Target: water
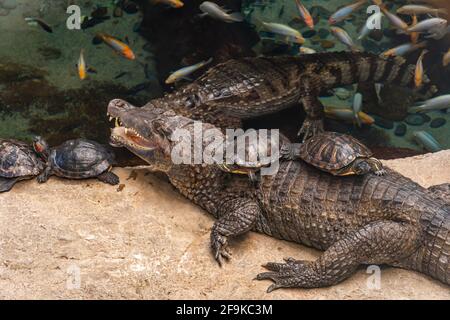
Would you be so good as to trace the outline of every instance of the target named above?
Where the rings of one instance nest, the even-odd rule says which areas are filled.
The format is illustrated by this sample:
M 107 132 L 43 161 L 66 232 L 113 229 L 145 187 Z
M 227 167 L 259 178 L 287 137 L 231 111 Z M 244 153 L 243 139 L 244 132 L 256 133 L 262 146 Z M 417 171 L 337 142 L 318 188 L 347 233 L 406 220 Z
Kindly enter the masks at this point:
M 122 98 L 139 106 L 173 88 L 164 84 L 165 78 L 175 69 L 212 57 L 217 61 L 259 54 L 299 54 L 299 46 L 278 38 L 261 28 L 259 21 L 284 23 L 302 32 L 307 41 L 304 45 L 319 52 L 349 50 L 329 33 L 328 16 L 349 1 L 323 1 L 303 0 L 304 5 L 313 13 L 316 26 L 311 32 L 299 18 L 294 0 L 243 0 L 241 11 L 246 18 L 246 23 L 230 24 L 198 17 L 200 1 L 187 0 L 183 8 L 175 9 L 162 5 L 154 5 L 147 1 L 122 1 L 104 0 L 100 1 L 38 0 L 0 0 L 0 137 L 28 140 L 35 134 L 43 135 L 53 146 L 70 138 L 83 137 L 107 143 L 110 128 L 105 115 L 107 103 L 113 98 Z M 444 149 L 450 148 L 450 114 L 446 110 L 429 112 L 424 116 L 408 116 L 406 109 L 414 103 L 412 92 L 394 87 L 383 87 L 381 104 L 370 88 L 352 86 L 341 89 L 338 94 L 321 98 L 328 107 L 349 108 L 356 91 L 364 92 L 363 111 L 376 119 L 375 124 L 360 127 L 337 120 L 327 120 L 327 127 L 334 130 L 352 133 L 374 148 L 389 148 L 397 155 L 421 153 L 427 151 L 413 139 L 413 132 L 420 130 L 430 133 Z M 450 46 L 449 37 L 438 41 L 430 40 L 424 62 L 426 72 L 440 91 L 435 95 L 450 94 L 449 67 L 442 67 L 442 55 Z M 384 20 L 383 32 L 355 43 L 360 49 L 378 54 L 410 39 L 389 31 L 389 25 Z M 83 16 L 89 16 L 99 7 L 105 7 L 108 19 L 90 28 L 78 30 L 68 30 L 66 8 L 72 4 L 78 5 Z M 97 44 L 93 39 L 98 32 L 107 33 L 129 44 L 136 56 L 136 60 L 125 59 L 104 44 Z M 364 7 L 340 25 L 355 39 L 368 16 Z M 280 115 L 263 118 L 264 126 L 276 127 L 297 116 L 298 109 L 283 111 Z M 82 81 L 78 77 L 76 65 L 83 48 L 86 62 L 95 71 Z M 38 26 L 31 26 L 24 21 L 24 17 L 38 17 L 52 27 L 54 33 L 48 33 Z M 216 1 L 234 10 L 239 9 L 239 1 Z M 405 56 L 412 65 L 416 63 L 420 50 Z M 394 6 L 391 11 L 408 1 L 391 1 Z M 400 148 L 407 148 L 408 152 L 399 152 Z

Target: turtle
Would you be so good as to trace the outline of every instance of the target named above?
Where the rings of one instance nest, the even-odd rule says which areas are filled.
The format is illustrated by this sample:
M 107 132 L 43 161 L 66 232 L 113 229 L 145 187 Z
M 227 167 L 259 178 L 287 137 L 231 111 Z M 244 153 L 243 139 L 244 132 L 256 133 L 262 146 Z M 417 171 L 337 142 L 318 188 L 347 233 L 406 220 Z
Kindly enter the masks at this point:
M 94 141 L 86 139 L 77 139 L 69 140 L 54 148 L 49 148 L 48 144 L 43 138 L 36 136 L 33 141 L 34 150 L 46 161 L 46 168 L 37 178 L 38 183 L 45 183 L 51 175 L 55 175 L 59 177 L 71 179 L 79 179 L 96 178 L 101 181 L 108 184 L 115 185 L 119 184 L 119 177 L 110 171 L 115 161 L 114 153 L 107 147 Z
M 280 151 L 264 163 L 260 161 L 251 162 L 245 161 L 251 155 L 257 159 L 259 158 L 254 156 L 260 154 L 272 156 L 270 146 L 266 144 L 248 143 L 245 146 L 245 153 L 234 155 L 233 160 L 231 164 L 225 163 L 218 166 L 224 171 L 236 174 L 247 174 L 252 181 L 257 181 L 259 177 L 255 174 L 264 167 L 267 167 L 272 164 L 277 160 L 301 160 L 321 170 L 337 176 L 356 175 L 361 175 L 372 172 L 377 175 L 381 175 L 385 173 L 381 162 L 372 156 L 372 152 L 358 140 L 349 135 L 333 132 L 324 132 L 314 136 L 302 144 L 296 143 L 291 143 L 288 138 L 281 134 L 278 146 Z
M 0 139 L 0 192 L 7 192 L 19 181 L 29 179 L 39 175 L 44 169 L 44 164 L 43 162 L 34 151 L 32 147 L 24 142 L 11 139 Z
M 299 153 L 295 155 L 307 163 L 319 169 L 337 176 L 358 175 L 363 175 L 371 172 L 377 175 L 383 175 L 385 171 L 381 162 L 372 156 L 373 154 L 369 148 L 353 137 L 349 135 L 335 132 L 324 132 L 314 136 L 303 143 L 299 149 Z
M 226 155 L 226 150 L 234 150 L 234 154 L 223 163 L 218 164 L 219 168 L 224 171 L 235 174 L 244 174 L 248 175 L 251 181 L 255 182 L 259 181 L 259 177 L 256 173 L 260 172 L 262 168 L 268 168 L 280 159 L 289 160 L 295 159 L 295 154 L 299 152 L 296 151 L 295 144 L 292 144 L 288 138 L 277 131 L 277 136 L 273 136 L 271 130 L 267 132 L 265 143 L 261 143 L 259 139 L 261 136 L 261 130 L 257 131 L 256 139 L 240 140 L 245 142 L 241 147 L 236 139 L 229 141 L 224 144 L 224 152 Z M 274 152 L 273 147 L 277 148 L 278 153 Z

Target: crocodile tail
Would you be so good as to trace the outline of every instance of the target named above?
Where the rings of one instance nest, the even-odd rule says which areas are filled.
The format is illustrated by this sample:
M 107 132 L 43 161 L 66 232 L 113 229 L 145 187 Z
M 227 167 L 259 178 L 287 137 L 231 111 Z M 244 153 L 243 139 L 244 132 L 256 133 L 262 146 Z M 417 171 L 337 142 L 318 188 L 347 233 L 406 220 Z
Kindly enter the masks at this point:
M 416 89 L 414 79 L 415 69 L 415 65 L 410 64 L 402 57 L 386 57 L 364 52 L 338 52 L 336 53 L 325 53 L 314 55 L 309 55 L 310 62 L 318 61 L 319 70 L 311 70 L 320 76 L 322 81 L 330 87 L 335 87 L 359 83 L 375 83 L 392 84 L 413 89 L 422 97 L 430 97 L 438 90 L 424 74 L 424 83 L 421 87 Z
M 433 210 L 423 215 L 422 219 L 423 225 L 426 225 L 423 242 L 423 244 L 418 251 L 408 258 L 406 262 L 408 268 L 421 272 L 441 281 L 446 284 L 450 285 L 450 204 L 445 203 L 437 210 Z M 440 200 L 436 202 L 442 204 Z

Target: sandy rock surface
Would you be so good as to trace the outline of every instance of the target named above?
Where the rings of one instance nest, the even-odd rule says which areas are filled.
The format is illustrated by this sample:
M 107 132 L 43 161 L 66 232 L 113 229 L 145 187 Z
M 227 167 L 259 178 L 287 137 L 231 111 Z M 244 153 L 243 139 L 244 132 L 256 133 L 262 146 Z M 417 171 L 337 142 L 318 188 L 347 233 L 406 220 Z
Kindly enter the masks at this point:
M 214 221 L 206 213 L 182 197 L 166 181 L 141 169 L 115 169 L 125 186 L 122 191 L 94 180 L 82 181 L 69 181 L 52 177 L 48 183 L 40 185 L 33 181 L 19 183 L 12 192 L 0 195 L 0 298 L 25 299 L 39 298 L 102 299 L 124 298 L 139 299 L 188 299 L 192 298 L 221 299 L 231 298 L 276 299 L 450 299 L 450 288 L 419 273 L 392 268 L 382 268 L 381 273 L 381 286 L 379 290 L 366 285 L 371 278 L 364 267 L 350 279 L 334 287 L 309 290 L 297 289 L 279 290 L 269 294 L 264 293 L 270 282 L 251 280 L 264 269 L 259 266 L 269 261 L 279 261 L 290 256 L 300 259 L 314 259 L 320 252 L 299 245 L 252 233 L 232 243 L 233 260 L 222 268 L 218 268 L 209 251 L 209 229 Z M 407 159 L 386 161 L 386 164 L 425 186 L 450 182 L 450 150 Z M 129 178 L 133 170 L 138 176 Z

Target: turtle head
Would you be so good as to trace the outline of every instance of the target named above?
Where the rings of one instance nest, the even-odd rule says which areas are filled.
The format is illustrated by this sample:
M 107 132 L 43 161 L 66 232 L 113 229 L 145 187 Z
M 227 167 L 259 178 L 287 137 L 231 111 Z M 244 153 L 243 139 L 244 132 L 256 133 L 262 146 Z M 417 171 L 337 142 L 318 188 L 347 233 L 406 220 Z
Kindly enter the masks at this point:
M 167 172 L 172 166 L 171 152 L 174 145 L 173 136 L 176 130 L 186 125 L 192 124 L 193 120 L 178 115 L 169 109 L 163 109 L 153 106 L 138 108 L 121 99 L 114 99 L 108 104 L 108 113 L 110 120 L 114 120 L 115 126 L 111 131 L 110 144 L 115 147 L 124 147 L 126 148 L 150 164 L 151 169 L 158 171 L 163 171 Z
M 49 147 L 46 141 L 40 136 L 35 136 L 33 139 L 33 147 L 35 152 L 45 160 L 47 160 L 49 155 Z
M 368 173 L 371 172 L 372 168 L 366 158 L 357 158 L 354 162 L 352 168 L 353 173 L 357 175 L 363 175 Z

